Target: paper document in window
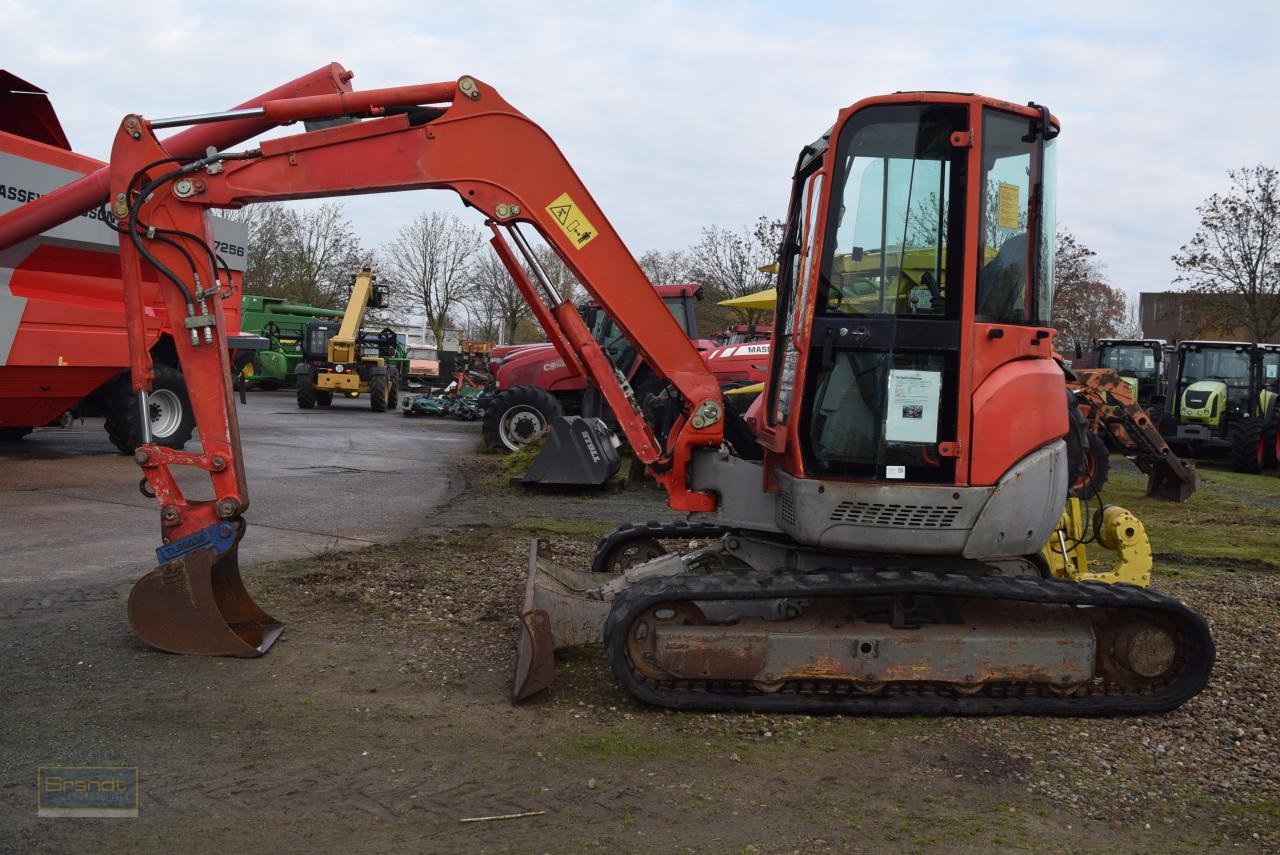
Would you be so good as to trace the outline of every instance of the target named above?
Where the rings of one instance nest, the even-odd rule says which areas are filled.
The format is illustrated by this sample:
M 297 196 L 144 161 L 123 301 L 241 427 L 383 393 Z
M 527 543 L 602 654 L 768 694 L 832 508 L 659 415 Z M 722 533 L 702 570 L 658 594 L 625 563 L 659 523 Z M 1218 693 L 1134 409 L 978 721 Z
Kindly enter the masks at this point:
M 890 442 L 937 443 L 937 428 L 942 382 L 941 372 L 914 370 L 894 369 L 890 371 L 885 430 L 885 439 Z

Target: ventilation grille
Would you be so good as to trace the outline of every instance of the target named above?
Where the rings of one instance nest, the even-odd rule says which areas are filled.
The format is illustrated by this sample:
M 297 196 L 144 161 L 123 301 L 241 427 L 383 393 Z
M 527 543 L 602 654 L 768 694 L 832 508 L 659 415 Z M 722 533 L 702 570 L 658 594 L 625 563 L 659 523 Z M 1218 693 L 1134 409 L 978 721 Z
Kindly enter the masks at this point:
M 843 501 L 832 512 L 829 521 L 848 524 L 933 529 L 946 529 L 952 527 L 961 510 L 960 506 L 941 506 L 906 504 L 890 504 Z
M 789 492 L 785 490 L 781 492 L 779 507 L 780 521 L 782 526 L 794 529 L 797 525 L 797 517 L 794 496 Z

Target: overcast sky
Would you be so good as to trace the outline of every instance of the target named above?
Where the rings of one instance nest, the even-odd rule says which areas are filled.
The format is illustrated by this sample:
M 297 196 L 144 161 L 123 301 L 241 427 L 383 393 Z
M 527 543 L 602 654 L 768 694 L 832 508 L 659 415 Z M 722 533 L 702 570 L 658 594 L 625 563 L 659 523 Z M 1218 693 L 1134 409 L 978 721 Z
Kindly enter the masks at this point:
M 0 66 L 49 91 L 75 150 L 105 159 L 117 124 L 127 111 L 155 117 L 219 110 L 334 60 L 355 71 L 358 89 L 476 76 L 493 86 L 555 138 L 633 252 L 687 247 L 707 223 L 736 227 L 763 215 L 783 216 L 795 154 L 832 122 L 838 109 L 866 96 L 904 89 L 975 91 L 1013 101 L 1046 103 L 1061 120 L 1059 222 L 1098 252 L 1113 283 L 1131 293 L 1168 288 L 1175 272 L 1168 257 L 1195 232 L 1197 204 L 1227 185 L 1226 170 L 1261 163 L 1280 167 L 1280 16 L 1274 3 L 1205 2 L 933 3 L 810 3 L 402 2 L 392 0 L 135 4 L 0 1 Z M 454 196 L 436 191 L 345 200 L 364 244 L 381 244 L 419 210 L 464 211 Z

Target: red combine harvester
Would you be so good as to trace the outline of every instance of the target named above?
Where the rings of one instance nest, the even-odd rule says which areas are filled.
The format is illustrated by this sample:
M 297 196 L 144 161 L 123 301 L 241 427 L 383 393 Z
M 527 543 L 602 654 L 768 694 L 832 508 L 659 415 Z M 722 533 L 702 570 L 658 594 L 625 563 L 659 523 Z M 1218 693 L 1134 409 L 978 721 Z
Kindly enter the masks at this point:
M 108 177 L 105 163 L 72 151 L 45 91 L 9 73 L 0 71 L 0 441 L 18 439 L 67 413 L 104 416 L 109 437 L 121 452 L 131 454 L 145 436 L 166 447 L 182 448 L 196 426 L 174 342 L 175 335 L 162 301 L 154 271 L 144 277 L 144 309 L 139 332 L 153 360 L 153 390 L 147 407 L 145 435 L 129 372 L 128 339 L 116 224 L 107 207 Z M 241 279 L 247 256 L 245 227 L 212 217 L 209 250 L 217 255 L 221 291 L 235 297 L 224 301 L 231 350 L 247 356 L 263 342 L 253 336 L 238 336 Z M 268 122 L 243 120 L 193 128 L 166 140 L 175 154 L 193 154 L 237 143 L 272 127 Z M 244 103 L 249 107 L 269 98 L 303 96 L 348 91 L 351 74 L 333 63 Z

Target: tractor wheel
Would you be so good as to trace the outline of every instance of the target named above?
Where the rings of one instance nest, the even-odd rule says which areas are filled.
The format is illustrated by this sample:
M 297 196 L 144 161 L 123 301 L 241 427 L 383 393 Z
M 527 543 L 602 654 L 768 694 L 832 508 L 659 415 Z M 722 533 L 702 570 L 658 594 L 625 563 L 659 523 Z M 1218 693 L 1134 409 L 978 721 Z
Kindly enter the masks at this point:
M 1264 427 L 1262 418 L 1239 419 L 1230 428 L 1230 457 L 1233 471 L 1248 474 L 1257 474 L 1262 470 L 1266 456 L 1263 443 Z
M 1261 467 L 1264 471 L 1275 469 L 1280 463 L 1280 426 L 1272 422 L 1264 427 L 1260 438 L 1262 454 Z
M 1081 470 L 1075 474 L 1069 495 L 1086 501 L 1098 495 L 1108 480 L 1110 462 L 1108 450 L 1104 441 L 1094 433 L 1088 433 L 1086 446 L 1082 461 Z
M 312 378 L 308 375 L 302 375 L 298 380 L 296 394 L 297 406 L 301 409 L 313 409 L 316 405 L 318 401 L 320 393 L 316 390 Z
M 482 436 L 488 448 L 492 451 L 507 453 L 515 451 L 534 439 L 549 426 L 552 420 L 563 415 L 563 409 L 559 401 L 549 392 L 536 386 L 524 385 L 505 390 L 496 396 L 486 409 L 482 425 Z
M 1268 471 L 1280 467 L 1280 404 L 1274 398 L 1264 414 L 1263 423 L 1260 440 L 1261 446 L 1261 454 L 1260 467 L 1262 471 Z
M 33 427 L 0 427 L 0 442 L 11 442 L 18 441 L 33 431 Z
M 388 377 L 388 409 L 395 409 L 399 403 L 399 397 L 400 381 L 397 372 L 392 372 Z
M 374 375 L 370 380 L 369 387 L 370 405 L 373 412 L 384 412 L 388 409 L 389 392 L 388 375 Z
M 150 429 L 153 443 L 175 449 L 182 449 L 190 438 L 195 427 L 195 421 L 182 375 L 177 367 L 156 361 L 153 365 L 154 378 L 149 399 Z M 122 454 L 132 454 L 142 442 L 137 397 L 132 389 L 129 373 L 125 371 L 115 382 L 115 387 L 109 395 L 104 414 L 106 431 L 110 440 Z
M 331 390 L 319 390 L 315 392 L 315 400 L 317 405 L 323 407 L 329 407 L 332 405 L 334 392 Z

